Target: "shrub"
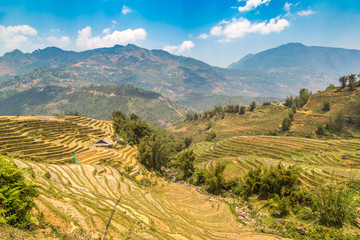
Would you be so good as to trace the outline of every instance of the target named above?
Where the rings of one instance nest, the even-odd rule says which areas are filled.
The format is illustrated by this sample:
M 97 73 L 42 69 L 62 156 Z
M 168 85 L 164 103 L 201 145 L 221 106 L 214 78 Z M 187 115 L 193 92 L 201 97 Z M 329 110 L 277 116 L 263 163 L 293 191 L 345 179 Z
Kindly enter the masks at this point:
M 354 191 L 347 187 L 334 185 L 330 185 L 320 189 L 316 194 L 317 198 L 317 207 L 319 212 L 320 218 L 320 223 L 327 226 L 331 226 L 342 227 L 345 222 L 354 220 L 356 217 L 356 206 L 353 201 L 354 197 Z
M 290 130 L 291 125 L 292 123 L 292 119 L 289 117 L 287 117 L 283 119 L 281 129 L 284 131 Z
M 331 84 L 325 89 L 328 90 L 335 89 L 336 88 L 335 85 Z
M 177 177 L 180 180 L 185 180 L 191 177 L 196 169 L 194 167 L 195 155 L 192 150 L 186 150 L 184 151 L 178 155 L 177 159 L 174 163 L 174 165 L 179 171 L 179 173 Z
M 51 177 L 51 175 L 49 171 L 46 171 L 44 175 L 44 176 L 46 179 L 50 179 Z
M 216 138 L 216 133 L 214 131 L 210 131 L 212 132 L 206 134 L 205 141 L 211 142 L 212 141 Z
M 342 133 L 343 131 L 345 120 L 343 112 L 339 112 L 335 114 L 335 115 L 336 116 L 332 115 L 330 121 L 326 126 L 326 129 L 330 131 L 331 133 L 338 134 Z
M 256 106 L 256 102 L 254 100 L 252 103 L 251 101 L 250 107 L 250 111 L 251 111 L 255 110 Z
M 315 132 L 318 136 L 329 136 L 330 134 L 328 130 L 323 126 L 318 126 L 318 127 Z
M 329 101 L 325 101 L 322 106 L 322 110 L 325 112 L 330 111 L 330 102 Z
M 247 195 L 258 194 L 261 198 L 266 199 L 273 197 L 277 194 L 281 197 L 284 196 L 289 196 L 293 192 L 298 189 L 299 181 L 299 170 L 293 167 L 294 166 L 284 167 L 280 162 L 277 167 L 272 166 L 269 168 L 264 170 L 260 168 L 253 170 L 249 171 L 245 178 L 245 192 Z
M 200 169 L 202 170 L 199 170 L 195 172 L 195 176 L 194 181 L 193 181 L 196 186 L 199 186 L 205 184 L 206 180 L 206 170 L 204 169 Z
M 243 115 L 244 113 L 245 115 L 245 106 L 241 106 L 240 109 L 239 114 Z
M 271 102 L 267 101 L 264 101 L 263 104 L 263 106 L 271 105 Z
M 205 182 L 207 186 L 206 189 L 209 193 L 216 194 L 220 194 L 224 188 L 226 183 L 224 177 L 224 173 L 223 173 L 226 167 L 226 165 L 224 164 L 218 163 L 214 166 L 211 166 L 209 170 L 207 171 L 205 175 L 206 177 L 206 182 Z
M 30 226 L 32 222 L 31 217 L 31 211 L 35 204 L 32 200 L 39 194 L 35 186 L 26 182 L 26 181 L 21 170 L 17 169 L 13 164 L 9 163 L 4 160 L 0 157 L 0 223 L 7 224 L 17 227 L 26 227 Z

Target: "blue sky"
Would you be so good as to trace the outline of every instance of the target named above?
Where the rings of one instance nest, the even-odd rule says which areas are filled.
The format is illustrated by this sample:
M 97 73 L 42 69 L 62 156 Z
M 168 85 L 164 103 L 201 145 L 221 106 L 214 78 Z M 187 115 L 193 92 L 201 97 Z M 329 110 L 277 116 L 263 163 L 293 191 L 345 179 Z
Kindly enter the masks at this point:
M 202 60 L 214 66 L 226 67 L 231 63 L 250 53 L 254 53 L 290 42 L 300 42 L 307 45 L 326 46 L 360 49 L 360 0 L 321 0 L 317 1 L 303 0 L 160 0 L 26 0 L 0 0 L 0 55 L 17 48 L 25 52 L 49 46 L 57 46 L 64 49 L 79 51 L 101 47 L 108 47 L 117 44 L 125 45 L 131 43 L 150 49 L 163 49 L 174 54 L 189 56 Z

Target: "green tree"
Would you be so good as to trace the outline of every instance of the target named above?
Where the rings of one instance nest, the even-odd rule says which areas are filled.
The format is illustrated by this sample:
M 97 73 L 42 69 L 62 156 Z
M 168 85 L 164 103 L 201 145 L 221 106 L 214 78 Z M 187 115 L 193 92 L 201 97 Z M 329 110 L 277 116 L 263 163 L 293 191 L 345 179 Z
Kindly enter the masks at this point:
M 139 147 L 139 151 L 140 155 L 141 163 L 148 168 L 162 173 L 162 167 L 166 167 L 170 160 L 171 152 L 172 152 L 170 147 L 162 137 L 154 133 L 149 136 L 144 137 L 140 142 Z
M 348 77 L 346 76 L 342 76 L 341 78 L 340 76 L 339 82 L 341 83 L 341 87 L 344 88 L 345 88 L 347 83 Z
M 174 166 L 179 170 L 179 174 L 178 174 L 177 178 L 181 180 L 185 180 L 191 177 L 196 169 L 194 167 L 195 155 L 192 150 L 185 150 L 179 154 L 177 158 L 174 162 Z
M 211 142 L 212 141 L 216 138 L 216 133 L 214 131 L 210 131 L 212 132 L 206 134 L 205 141 Z
M 250 107 L 250 111 L 251 111 L 255 110 L 256 106 L 256 102 L 254 100 L 252 103 L 251 101 Z
M 193 141 L 193 140 L 192 136 L 188 136 L 184 138 L 184 142 L 185 148 L 188 148 L 191 144 Z
M 284 118 L 282 122 L 281 129 L 284 131 L 290 130 L 290 129 L 292 122 L 291 118 L 289 117 L 285 117 L 287 118 Z
M 241 106 L 240 109 L 239 114 L 243 115 L 244 113 L 245 115 L 245 106 Z
M 356 74 L 351 74 L 346 78 L 348 78 L 350 91 L 352 91 L 356 89 Z
M 32 223 L 31 218 L 31 212 L 35 204 L 33 201 L 36 196 L 38 196 L 38 192 L 35 186 L 31 184 L 27 183 L 20 169 L 17 169 L 13 164 L 6 162 L 0 155 L 0 223 L 12 225 L 16 227 L 28 227 Z
M 329 101 L 325 101 L 322 106 L 322 110 L 325 112 L 331 111 L 330 110 L 330 102 Z
M 327 90 L 335 89 L 336 88 L 334 84 L 330 84 L 326 89 Z
M 335 115 L 331 115 L 331 117 L 329 123 L 327 123 L 326 127 L 327 131 L 328 129 L 331 133 L 338 134 L 342 133 L 344 126 L 345 120 L 343 112 L 339 111 L 341 112 L 336 113 Z
M 206 173 L 206 186 L 207 184 L 206 190 L 211 193 L 214 194 L 220 194 L 224 188 L 225 184 L 224 171 L 226 167 L 226 165 L 224 164 L 218 163 L 214 166 L 211 166 L 209 170 Z

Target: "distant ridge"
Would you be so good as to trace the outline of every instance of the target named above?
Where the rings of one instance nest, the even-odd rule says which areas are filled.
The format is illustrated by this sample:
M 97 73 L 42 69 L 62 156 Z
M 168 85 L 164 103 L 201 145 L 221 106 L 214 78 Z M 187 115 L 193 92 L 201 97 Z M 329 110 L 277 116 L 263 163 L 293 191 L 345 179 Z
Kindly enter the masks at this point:
M 267 72 L 293 72 L 316 73 L 338 73 L 340 74 L 352 72 L 360 72 L 360 50 L 348 49 L 329 47 L 309 46 L 299 43 L 288 43 L 275 48 L 270 49 L 254 54 L 250 54 L 244 57 L 237 62 L 231 64 L 228 68 L 235 69 L 258 71 Z

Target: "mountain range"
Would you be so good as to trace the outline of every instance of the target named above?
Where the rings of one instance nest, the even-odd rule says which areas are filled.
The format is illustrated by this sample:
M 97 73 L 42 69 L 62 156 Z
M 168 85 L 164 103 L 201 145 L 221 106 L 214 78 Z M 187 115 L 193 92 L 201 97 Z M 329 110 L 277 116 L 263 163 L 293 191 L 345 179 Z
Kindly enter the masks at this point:
M 126 46 L 115 45 L 114 47 L 95 49 L 81 52 L 67 51 L 54 47 L 50 47 L 30 53 L 24 53 L 18 50 L 7 53 L 0 57 L 0 99 L 4 100 L 15 94 L 33 89 L 42 89 L 48 86 L 56 86 L 64 88 L 76 89 L 102 85 L 125 85 L 130 84 L 136 87 L 155 92 L 170 101 L 185 105 L 196 110 L 207 110 L 218 104 L 222 105 L 230 102 L 240 104 L 247 104 L 254 100 L 258 102 L 276 100 L 280 100 L 289 95 L 295 95 L 301 88 L 305 87 L 312 91 L 323 89 L 331 83 L 336 83 L 341 74 L 360 71 L 360 51 L 335 48 L 319 47 L 310 47 L 297 43 L 290 43 L 255 54 L 250 54 L 226 68 L 215 67 L 201 61 L 187 57 L 174 55 L 162 50 L 150 50 L 130 44 Z

